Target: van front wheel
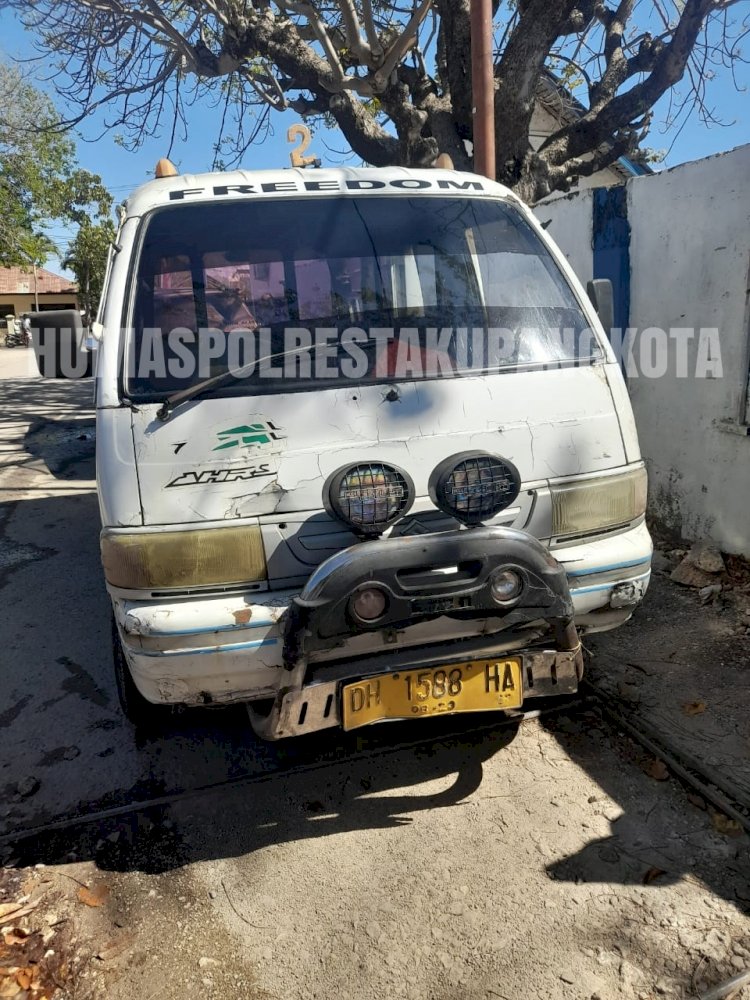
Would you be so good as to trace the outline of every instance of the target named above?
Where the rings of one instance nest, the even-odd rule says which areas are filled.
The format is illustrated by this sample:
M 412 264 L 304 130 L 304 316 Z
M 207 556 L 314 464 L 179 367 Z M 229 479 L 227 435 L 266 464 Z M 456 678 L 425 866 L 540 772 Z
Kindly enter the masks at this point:
M 115 619 L 113 613 L 112 618 L 112 647 L 115 678 L 119 702 L 125 716 L 132 725 L 141 730 L 153 729 L 166 722 L 172 708 L 150 703 L 137 689 L 124 654 Z

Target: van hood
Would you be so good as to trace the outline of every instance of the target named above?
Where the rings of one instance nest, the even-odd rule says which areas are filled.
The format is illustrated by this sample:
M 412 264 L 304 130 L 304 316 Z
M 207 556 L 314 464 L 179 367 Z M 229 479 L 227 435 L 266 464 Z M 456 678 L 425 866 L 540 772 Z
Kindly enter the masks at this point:
M 132 428 L 143 516 L 145 525 L 180 524 L 321 510 L 323 489 L 328 476 L 349 462 L 382 461 L 402 467 L 414 481 L 417 497 L 428 497 L 428 478 L 439 461 L 459 452 L 479 449 L 509 459 L 518 469 L 525 487 L 555 478 L 607 470 L 627 463 L 620 428 L 604 365 L 590 367 L 320 390 L 259 396 L 201 398 L 179 408 L 166 423 L 157 419 L 158 404 L 141 405 L 132 411 Z

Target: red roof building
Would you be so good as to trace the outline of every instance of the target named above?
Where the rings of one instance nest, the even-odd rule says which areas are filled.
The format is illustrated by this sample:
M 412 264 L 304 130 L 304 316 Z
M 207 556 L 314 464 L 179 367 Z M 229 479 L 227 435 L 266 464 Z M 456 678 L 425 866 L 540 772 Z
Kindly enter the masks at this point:
M 29 269 L 17 267 L 0 267 L 0 325 L 7 315 L 19 316 L 27 312 L 37 311 L 37 302 L 39 311 L 46 311 L 56 309 L 79 309 L 78 290 L 76 283 L 43 268 Z

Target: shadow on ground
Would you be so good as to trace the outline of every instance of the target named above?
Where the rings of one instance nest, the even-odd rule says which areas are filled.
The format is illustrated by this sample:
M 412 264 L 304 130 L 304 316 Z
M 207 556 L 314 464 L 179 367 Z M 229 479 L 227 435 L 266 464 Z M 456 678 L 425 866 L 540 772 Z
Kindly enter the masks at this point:
M 94 860 L 101 870 L 161 873 L 198 861 L 246 855 L 267 846 L 357 830 L 388 828 L 410 823 L 409 813 L 461 804 L 481 786 L 484 762 L 510 744 L 518 731 L 517 722 L 473 730 L 469 719 L 461 729 L 444 719 L 416 726 L 412 723 L 383 727 L 363 738 L 338 734 L 299 739 L 291 746 L 278 745 L 276 767 L 272 772 L 261 774 L 163 806 L 152 806 L 93 824 L 75 824 L 63 830 L 34 835 L 13 843 L 14 861 L 23 865 L 63 863 L 72 860 Z M 408 791 L 409 787 L 451 777 L 451 786 L 438 792 Z
M 0 421 L 18 420 L 21 415 L 56 418 L 63 412 L 70 413 L 74 411 L 81 413 L 93 406 L 94 380 L 90 379 L 76 381 L 33 378 L 8 378 L 0 380 Z
M 593 636 L 587 644 L 593 653 L 589 674 L 595 684 L 622 702 L 624 709 L 649 724 L 661 739 L 703 770 L 711 772 L 720 786 L 731 787 L 750 805 L 750 617 L 750 580 L 730 588 L 725 576 L 723 593 L 712 604 L 703 604 L 697 590 L 676 585 L 665 573 L 655 572 L 646 601 L 632 621 L 611 634 Z
M 30 454 L 43 460 L 50 473 L 57 478 L 67 480 L 93 480 L 96 474 L 95 463 L 95 417 L 56 420 L 42 417 L 34 418 L 24 438 L 24 449 Z
M 459 806 L 481 787 L 484 763 L 510 745 L 517 732 L 499 727 L 471 731 L 469 719 L 463 732 L 442 733 L 413 724 L 389 726 L 356 740 L 341 734 L 296 742 L 287 759 L 271 772 L 165 806 L 155 806 L 88 825 L 80 824 L 15 843 L 14 856 L 22 864 L 93 860 L 102 871 L 161 873 L 199 862 L 247 856 L 268 846 L 330 836 L 351 831 L 385 829 L 412 823 L 418 811 Z M 610 836 L 593 838 L 578 852 L 546 865 L 547 877 L 558 882 L 633 885 L 668 886 L 686 878 L 700 882 L 743 912 L 750 912 L 750 865 L 746 838 L 728 839 L 713 832 L 707 814 L 689 804 L 679 784 L 654 782 L 643 774 L 641 752 L 602 721 L 596 712 L 583 707 L 578 714 L 552 717 L 545 723 L 566 755 L 601 788 L 601 797 L 614 799 L 622 815 L 612 820 Z M 437 792 L 418 786 L 441 779 L 452 782 Z M 580 814 L 591 812 L 590 799 L 579 804 Z M 391 744 L 411 738 L 418 742 L 399 747 Z
M 649 775 L 653 758 L 639 745 L 609 725 L 597 712 L 575 718 L 564 716 L 545 718 L 544 724 L 566 754 L 588 774 L 605 794 L 615 800 L 623 812 L 612 821 L 612 835 L 592 840 L 578 853 L 549 865 L 547 870 L 551 878 L 574 883 L 615 883 L 625 885 L 667 885 L 688 878 L 700 881 L 744 912 L 750 912 L 750 859 L 747 834 L 729 837 L 715 831 L 710 808 L 689 788 L 685 788 L 674 776 L 659 782 Z M 611 747 L 616 751 L 620 766 L 613 767 Z

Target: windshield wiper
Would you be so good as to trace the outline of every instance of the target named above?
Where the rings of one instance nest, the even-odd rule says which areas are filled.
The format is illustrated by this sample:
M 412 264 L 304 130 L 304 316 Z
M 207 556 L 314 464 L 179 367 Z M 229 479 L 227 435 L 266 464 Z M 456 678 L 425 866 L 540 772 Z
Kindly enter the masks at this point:
M 168 420 L 176 408 L 208 391 L 233 379 L 242 377 L 242 372 L 246 369 L 239 369 L 235 372 L 228 369 L 220 373 L 170 395 L 163 402 L 156 414 L 157 419 L 163 422 Z M 251 366 L 246 366 L 251 372 L 255 367 L 255 363 Z
M 157 419 L 165 423 L 178 407 L 215 388 L 220 387 L 234 379 L 239 380 L 243 378 L 245 374 L 251 374 L 261 364 L 267 362 L 271 363 L 289 355 L 297 355 L 305 351 L 315 350 L 316 344 L 311 344 L 303 347 L 296 347 L 292 350 L 279 352 L 259 358 L 253 363 L 233 371 L 229 369 L 207 378 L 191 386 L 173 393 L 166 398 L 156 414 Z M 369 341 L 359 345 L 367 354 L 378 345 L 373 341 Z

